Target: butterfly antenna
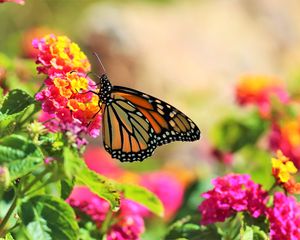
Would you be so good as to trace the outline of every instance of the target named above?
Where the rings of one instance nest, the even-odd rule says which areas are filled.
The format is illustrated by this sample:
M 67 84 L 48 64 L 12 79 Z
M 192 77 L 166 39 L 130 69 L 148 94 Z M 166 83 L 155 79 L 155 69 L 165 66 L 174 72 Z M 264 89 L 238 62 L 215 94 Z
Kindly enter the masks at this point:
M 100 58 L 96 52 L 93 52 L 93 53 L 96 57 L 102 68 L 103 73 L 106 74 L 106 71 L 103 64 L 102 63 L 101 59 Z

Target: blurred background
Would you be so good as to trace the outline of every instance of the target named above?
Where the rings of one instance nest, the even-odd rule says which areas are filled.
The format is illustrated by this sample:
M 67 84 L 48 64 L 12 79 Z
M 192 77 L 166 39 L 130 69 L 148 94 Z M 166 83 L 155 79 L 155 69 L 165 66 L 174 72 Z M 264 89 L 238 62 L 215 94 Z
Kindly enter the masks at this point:
M 165 169 L 176 176 L 180 176 L 185 187 L 195 180 L 200 178 L 209 182 L 211 177 L 216 175 L 215 165 L 219 164 L 211 153 L 210 138 L 213 126 L 226 115 L 235 114 L 238 108 L 235 103 L 235 86 L 241 76 L 249 73 L 274 75 L 281 79 L 291 90 L 298 85 L 300 56 L 300 2 L 296 0 L 230 0 L 198 0 L 182 1 L 178 0 L 110 1 L 88 0 L 26 0 L 24 6 L 11 3 L 0 5 L 0 71 L 0 84 L 15 87 L 13 83 L 4 83 L 5 74 L 4 67 L 9 65 L 5 59 L 12 58 L 17 67 L 16 77 L 23 81 L 25 90 L 32 82 L 43 81 L 34 71 L 29 72 L 21 66 L 26 63 L 31 69 L 35 69 L 34 61 L 25 61 L 33 55 L 31 46 L 32 39 L 50 33 L 65 35 L 78 44 L 88 57 L 93 67 L 93 72 L 98 73 L 102 70 L 92 53 L 96 52 L 100 55 L 109 77 L 114 85 L 128 86 L 163 99 L 181 110 L 193 119 L 201 130 L 202 134 L 201 140 L 193 143 L 174 143 L 158 148 L 152 157 L 141 163 L 126 164 L 121 166 L 136 173 Z M 204 190 L 200 187 L 194 197 L 195 206 L 200 203 L 197 197 Z M 99 138 L 90 143 L 95 146 L 101 146 Z

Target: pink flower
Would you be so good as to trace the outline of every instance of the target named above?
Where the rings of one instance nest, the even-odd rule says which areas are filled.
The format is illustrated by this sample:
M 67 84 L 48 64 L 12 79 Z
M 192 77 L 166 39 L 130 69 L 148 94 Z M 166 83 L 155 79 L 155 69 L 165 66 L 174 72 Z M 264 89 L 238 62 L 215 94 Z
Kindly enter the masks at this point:
M 285 119 L 279 123 L 273 122 L 269 139 L 270 148 L 275 151 L 279 149 L 281 150 L 283 154 L 292 160 L 298 169 L 300 166 L 300 125 L 299 121 L 300 119 Z
M 181 205 L 183 200 L 184 188 L 175 177 L 165 172 L 154 172 L 152 173 L 147 173 L 142 175 L 140 179 L 140 184 L 155 194 L 162 202 L 164 206 L 165 210 L 165 215 L 166 219 L 170 219 L 178 209 Z
M 140 239 L 140 236 L 145 230 L 143 217 L 140 214 L 140 205 L 130 200 L 122 199 L 120 208 L 119 212 L 113 214 L 110 223 L 113 223 L 109 227 L 107 231 L 107 239 L 114 240 L 125 240 L 129 239 L 136 240 Z M 66 201 L 74 208 L 75 208 L 91 217 L 91 218 L 100 229 L 103 222 L 108 215 L 106 214 L 110 211 L 108 202 L 99 197 L 91 192 L 88 188 L 84 187 L 75 187 L 69 197 Z
M 267 212 L 267 216 L 269 220 L 270 224 L 270 235 L 272 240 L 280 240 L 284 239 L 289 240 L 300 240 L 300 206 L 297 202 L 295 198 L 291 196 L 289 197 L 284 195 L 283 193 L 277 192 L 274 196 L 274 201 L 273 208 L 269 208 Z
M 90 169 L 100 174 L 102 174 L 108 177 L 113 178 L 115 179 L 119 177 L 123 174 L 123 170 L 119 167 L 116 161 L 112 160 L 108 153 L 102 148 L 98 147 L 90 147 L 92 146 L 88 147 L 84 154 L 84 158 L 87 165 Z
M 236 96 L 237 102 L 241 105 L 246 105 L 253 104 L 258 106 L 260 113 L 263 118 L 269 118 L 271 113 L 271 105 L 272 97 L 276 97 L 281 103 L 285 103 L 289 102 L 289 96 L 287 92 L 279 81 L 279 80 L 273 77 L 262 75 L 248 75 L 243 77 L 242 77 L 236 88 Z
M 25 3 L 25 1 L 23 0 L 0 0 L 0 3 L 11 2 L 18 3 L 16 4 L 24 5 Z
M 72 192 L 71 194 L 66 201 L 74 208 L 76 208 L 82 212 L 90 216 L 93 221 L 98 225 L 96 226 L 101 226 L 102 222 L 104 221 L 109 210 L 109 203 L 106 201 L 100 198 L 95 194 L 91 192 L 88 188 L 84 187 L 75 187 Z
M 216 222 L 223 222 L 227 218 L 231 216 L 236 212 L 247 211 L 254 217 L 258 217 L 264 213 L 266 208 L 264 203 L 267 196 L 267 193 L 262 189 L 260 185 L 255 183 L 251 180 L 249 175 L 237 174 L 230 174 L 223 177 L 218 177 L 212 181 L 214 188 L 211 190 L 202 194 L 201 196 L 206 199 L 199 205 L 199 209 L 202 215 L 201 224 L 205 225 L 210 224 Z
M 145 228 L 144 226 L 144 222 L 143 218 L 138 215 L 134 215 L 130 216 L 124 215 L 126 216 L 121 216 L 119 221 L 111 227 L 107 234 L 107 240 L 138 240 L 140 239 L 140 235 L 144 232 Z

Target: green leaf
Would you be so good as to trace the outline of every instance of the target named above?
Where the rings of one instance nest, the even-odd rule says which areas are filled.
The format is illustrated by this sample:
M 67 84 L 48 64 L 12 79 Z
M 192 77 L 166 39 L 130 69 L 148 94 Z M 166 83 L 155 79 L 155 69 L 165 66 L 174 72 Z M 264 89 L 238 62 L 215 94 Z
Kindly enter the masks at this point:
M 269 227 L 268 222 L 265 217 L 262 216 L 257 218 L 254 218 L 246 212 L 243 213 L 242 224 L 243 228 L 241 230 L 241 236 L 244 237 L 245 234 L 247 237 L 251 235 L 250 233 L 252 233 L 252 238 L 246 238 L 242 238 L 243 240 L 248 239 L 262 240 L 266 240 L 268 239 L 267 234 L 269 230 Z
M 72 190 L 74 186 L 74 182 L 71 180 L 65 179 L 60 182 L 61 186 L 61 198 L 66 199 L 67 199 L 72 191 Z
M 253 240 L 253 229 L 251 227 L 247 226 L 246 225 L 246 229 L 241 233 L 241 240 Z
M 34 99 L 24 91 L 17 89 L 11 91 L 4 97 L 0 111 L 0 136 L 6 136 L 12 133 L 18 125 L 18 121 L 20 121 L 20 118 L 24 115 L 26 111 L 34 101 Z
M 196 222 L 191 216 L 188 216 L 178 220 L 171 225 L 167 234 L 164 239 L 166 240 L 173 239 L 181 239 L 196 240 L 200 239 L 211 240 L 220 240 L 222 239 L 216 226 L 215 225 L 211 225 L 203 226 L 199 225 L 199 221 Z
M 24 137 L 19 135 L 11 135 L 0 140 L 0 164 L 4 164 L 8 167 L 10 174 L 11 179 L 13 180 L 22 176 L 34 170 L 39 164 L 43 163 L 43 155 L 40 149 L 37 147 L 30 141 Z
M 5 97 L 4 101 L 0 110 L 0 112 L 7 115 L 11 115 L 22 111 L 26 108 L 33 103 L 34 103 L 34 99 L 29 95 L 25 92 L 21 90 L 17 89 L 10 91 Z
M 119 186 L 121 190 L 124 194 L 124 198 L 133 200 L 133 201 L 137 202 L 146 207 L 153 213 L 159 216 L 163 216 L 164 212 L 164 208 L 159 198 L 154 194 L 150 191 L 146 189 L 143 187 L 131 184 L 127 184 L 121 183 L 123 184 L 119 184 Z
M 73 150 L 69 147 L 65 147 L 64 146 L 63 151 L 64 170 L 64 171 L 68 179 L 72 179 L 77 174 L 81 167 L 84 160 L 81 158 L 79 156 L 77 152 Z
M 0 86 L 0 109 L 2 106 L 4 98 L 3 95 L 3 90 Z
M 0 240 L 14 240 L 14 239 L 10 233 L 7 233 L 5 236 L 5 238 L 0 238 Z
M 100 197 L 106 200 L 110 203 L 111 208 L 113 211 L 117 211 L 119 209 L 120 205 L 120 195 L 118 191 L 117 187 L 114 181 L 110 180 L 107 178 L 88 169 L 84 162 L 82 161 L 80 165 L 80 170 L 75 177 L 76 179 L 76 183 L 79 185 L 83 185 L 87 187 L 94 193 Z
M 72 208 L 65 202 L 61 199 L 48 195 L 44 195 L 42 196 L 35 196 L 22 203 L 20 215 L 24 225 L 25 225 L 29 239 L 41 239 L 46 240 L 57 239 L 72 240 L 77 238 L 79 232 L 79 228 L 76 221 L 76 217 L 74 212 Z

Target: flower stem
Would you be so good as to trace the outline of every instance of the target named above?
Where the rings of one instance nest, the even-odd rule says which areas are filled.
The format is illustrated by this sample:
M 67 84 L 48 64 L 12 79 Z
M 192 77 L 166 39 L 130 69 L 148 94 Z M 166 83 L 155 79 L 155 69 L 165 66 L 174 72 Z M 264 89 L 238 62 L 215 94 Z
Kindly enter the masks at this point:
M 277 184 L 276 180 L 268 191 L 268 193 L 270 196 L 273 190 L 274 190 L 277 185 Z
M 11 205 L 5 216 L 0 225 L 0 237 L 2 237 L 2 236 L 5 232 L 5 227 L 11 215 L 14 211 L 17 205 L 17 200 L 18 200 L 17 196 L 15 196 Z

